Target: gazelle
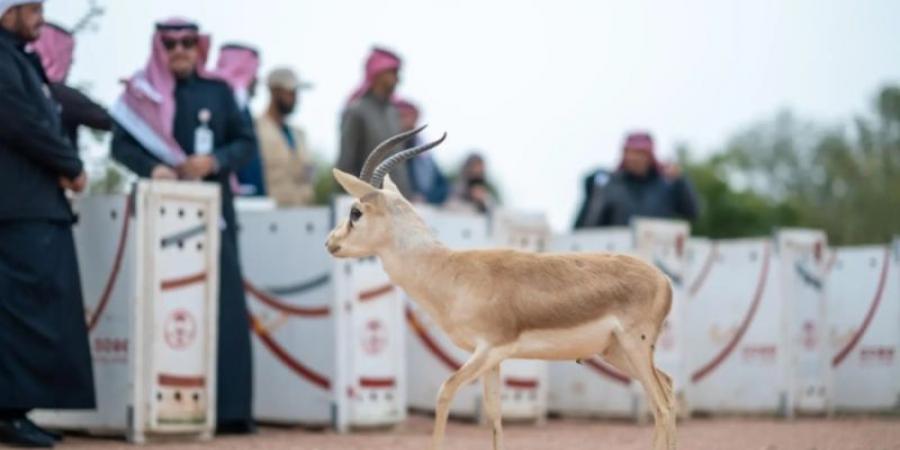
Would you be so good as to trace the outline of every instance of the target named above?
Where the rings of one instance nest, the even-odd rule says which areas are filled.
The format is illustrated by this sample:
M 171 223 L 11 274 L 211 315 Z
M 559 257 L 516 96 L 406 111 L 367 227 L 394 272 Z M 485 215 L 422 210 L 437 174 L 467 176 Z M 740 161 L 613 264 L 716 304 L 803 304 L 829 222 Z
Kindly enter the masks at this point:
M 359 178 L 335 169 L 334 174 L 339 184 L 356 199 L 347 218 L 330 233 L 326 245 L 331 254 L 338 258 L 378 256 L 393 283 L 405 290 L 448 335 L 456 345 L 472 353 L 472 357 L 443 383 L 437 400 L 432 450 L 441 450 L 451 401 L 458 389 L 482 376 L 485 411 L 493 429 L 493 449 L 503 448 L 500 403 L 500 362 L 509 358 L 556 360 L 578 360 L 600 354 L 606 361 L 642 384 L 655 417 L 654 450 L 675 450 L 675 404 L 670 377 L 655 367 L 653 359 L 655 343 L 671 306 L 672 292 L 668 278 L 654 267 L 632 256 L 594 253 L 564 254 L 540 254 L 506 250 L 453 251 L 441 244 L 387 175 L 393 167 L 441 143 L 446 136 L 427 144 L 399 152 L 385 159 L 394 147 L 419 131 L 424 127 L 388 138 L 369 155 Z

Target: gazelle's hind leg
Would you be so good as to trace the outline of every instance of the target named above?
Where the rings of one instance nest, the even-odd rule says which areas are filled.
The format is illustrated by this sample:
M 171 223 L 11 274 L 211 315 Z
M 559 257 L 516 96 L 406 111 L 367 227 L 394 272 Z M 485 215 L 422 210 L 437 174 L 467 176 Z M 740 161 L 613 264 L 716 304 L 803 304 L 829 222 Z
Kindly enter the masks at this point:
M 634 370 L 622 345 L 614 338 L 610 344 L 600 355 L 602 359 L 618 371 L 623 374 L 634 380 L 638 380 Z M 643 411 L 636 411 L 636 419 L 639 424 L 645 424 L 647 418 Z
M 654 439 L 654 450 L 672 450 L 676 449 L 675 408 L 674 400 L 671 391 L 671 382 L 669 376 L 655 368 L 653 361 L 653 352 L 652 341 L 649 337 L 620 328 L 614 331 L 616 339 L 628 361 L 632 370 L 631 374 L 639 380 L 645 390 L 648 401 L 653 410 L 655 422 Z

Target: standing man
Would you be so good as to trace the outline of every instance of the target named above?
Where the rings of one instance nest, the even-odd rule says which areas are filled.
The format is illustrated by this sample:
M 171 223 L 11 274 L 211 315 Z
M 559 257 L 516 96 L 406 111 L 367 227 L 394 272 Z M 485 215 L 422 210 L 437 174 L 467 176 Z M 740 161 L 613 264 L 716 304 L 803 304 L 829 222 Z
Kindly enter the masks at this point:
M 249 107 L 249 103 L 255 95 L 257 83 L 257 75 L 260 63 L 259 53 L 256 49 L 245 45 L 234 43 L 222 45 L 215 71 L 215 75 L 229 84 L 234 92 L 235 98 L 244 120 L 252 125 L 253 119 Z M 261 196 L 266 196 L 265 181 L 260 156 L 257 152 L 250 161 L 237 171 L 238 188 L 240 195 Z
M 589 175 L 585 181 L 585 199 L 575 223 L 575 228 L 614 226 L 627 226 L 633 217 L 670 218 L 674 219 L 695 220 L 699 213 L 697 198 L 691 183 L 683 177 L 679 166 L 660 164 L 655 155 L 653 139 L 648 132 L 636 132 L 627 135 L 623 149 L 623 157 L 618 169 L 612 173 L 600 170 Z
M 296 207 L 312 204 L 314 197 L 314 187 L 313 182 L 315 167 L 306 145 L 305 133 L 300 129 L 290 125 L 287 121 L 297 106 L 299 90 L 311 87 L 308 83 L 302 83 L 296 74 L 289 68 L 277 68 L 268 75 L 267 83 L 270 93 L 270 102 L 268 108 L 257 120 L 256 125 L 265 175 L 268 195 L 276 201 L 279 207 Z
M 82 164 L 75 150 L 63 133 L 57 105 L 51 99 L 46 76 L 36 55 L 26 52 L 26 45 L 38 38 L 44 21 L 42 1 L 33 0 L 0 0 L 0 443 L 17 446 L 52 447 L 56 436 L 41 429 L 27 419 L 26 413 L 34 408 L 73 409 L 90 409 L 95 407 L 94 387 L 78 267 L 71 228 L 74 217 L 64 190 L 81 192 L 87 183 Z
M 243 119 L 231 89 L 226 83 L 214 78 L 204 69 L 210 43 L 208 35 L 200 34 L 197 24 L 181 19 L 172 19 L 157 24 L 152 41 L 151 57 L 145 68 L 128 81 L 125 92 L 111 111 L 117 123 L 112 142 L 112 155 L 142 178 L 202 180 L 218 183 L 221 188 L 223 227 L 221 237 L 217 396 L 217 433 L 250 433 L 255 431 L 251 413 L 252 373 L 249 326 L 236 238 L 236 220 L 230 176 L 257 151 L 252 127 Z
M 359 174 L 369 153 L 381 142 L 401 131 L 397 109 L 391 100 L 399 82 L 400 58 L 395 54 L 382 48 L 373 48 L 365 64 L 365 78 L 349 99 L 341 120 L 340 153 L 336 168 L 348 173 Z M 391 178 L 406 198 L 412 199 L 414 194 L 405 165 L 401 164 L 390 173 Z

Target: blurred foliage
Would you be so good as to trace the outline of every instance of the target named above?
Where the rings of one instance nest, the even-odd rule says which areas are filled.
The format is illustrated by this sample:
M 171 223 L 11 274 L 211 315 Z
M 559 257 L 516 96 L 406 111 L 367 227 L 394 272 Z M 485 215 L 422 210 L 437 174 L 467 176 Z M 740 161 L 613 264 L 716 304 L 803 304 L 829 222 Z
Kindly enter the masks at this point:
M 129 191 L 129 186 L 133 177 L 128 170 L 110 159 L 101 166 L 103 171 L 99 176 L 94 175 L 89 178 L 88 194 L 95 195 L 114 194 L 125 193 Z
M 314 203 L 317 205 L 329 205 L 332 197 L 337 191 L 337 186 L 332 173 L 332 165 L 318 159 L 315 164 L 316 168 L 316 172 L 314 182 Z
M 735 136 L 722 151 L 702 161 L 693 161 L 688 150 L 680 150 L 681 162 L 701 196 L 704 208 L 701 216 L 695 224 L 696 234 L 714 237 L 755 236 L 771 232 L 777 226 L 796 226 L 820 228 L 827 232 L 831 243 L 839 245 L 886 242 L 900 232 L 900 86 L 885 87 L 875 98 L 874 115 L 857 117 L 849 124 L 822 126 L 799 120 L 788 112 L 779 113 L 772 119 L 752 126 Z

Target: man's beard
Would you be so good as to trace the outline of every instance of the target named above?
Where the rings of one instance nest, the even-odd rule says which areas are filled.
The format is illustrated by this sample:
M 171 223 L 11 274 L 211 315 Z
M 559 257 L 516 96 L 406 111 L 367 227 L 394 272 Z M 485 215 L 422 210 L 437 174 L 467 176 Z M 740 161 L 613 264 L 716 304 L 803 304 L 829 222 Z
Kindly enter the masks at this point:
M 283 116 L 289 116 L 294 112 L 296 104 L 287 104 L 276 102 L 276 107 L 279 113 Z
M 39 24 L 35 30 L 30 30 L 22 17 L 21 10 L 16 10 L 15 34 L 27 42 L 33 42 L 39 39 L 40 35 L 40 30 L 43 23 Z

